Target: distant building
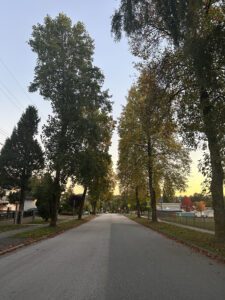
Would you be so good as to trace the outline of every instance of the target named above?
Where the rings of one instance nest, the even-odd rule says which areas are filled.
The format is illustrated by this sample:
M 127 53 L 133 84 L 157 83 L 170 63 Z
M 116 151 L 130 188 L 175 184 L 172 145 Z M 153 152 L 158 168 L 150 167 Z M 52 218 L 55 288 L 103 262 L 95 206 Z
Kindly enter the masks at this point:
M 9 203 L 9 201 L 8 201 L 6 196 L 5 196 L 1 198 L 0 201 L 0 210 L 7 210 L 7 206 Z
M 196 217 L 204 217 L 213 218 L 214 216 L 214 210 L 211 208 L 207 208 L 206 210 L 199 212 L 201 211 L 196 211 L 195 214 Z
M 16 205 L 14 204 L 10 204 L 8 199 L 7 196 L 5 196 L 0 199 L 0 210 L 5 210 L 9 209 L 10 211 L 14 211 L 16 209 Z M 34 200 L 34 198 L 28 196 L 25 198 L 24 205 L 24 211 L 28 211 L 27 210 L 32 208 L 36 208 L 36 200 Z
M 158 203 L 157 206 L 157 210 L 160 211 L 181 211 L 181 204 L 179 203 Z
M 36 200 L 32 197 L 27 196 L 25 199 L 24 206 L 24 211 L 27 211 L 29 209 L 38 207 L 36 205 Z

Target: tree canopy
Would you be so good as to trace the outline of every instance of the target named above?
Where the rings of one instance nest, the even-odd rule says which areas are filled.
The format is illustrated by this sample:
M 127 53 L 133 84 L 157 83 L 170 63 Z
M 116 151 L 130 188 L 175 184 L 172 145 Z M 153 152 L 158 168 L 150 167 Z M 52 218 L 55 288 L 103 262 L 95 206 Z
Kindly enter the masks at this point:
M 216 235 L 217 239 L 224 239 L 225 233 L 225 212 L 223 196 L 224 168 L 224 155 L 225 143 L 224 130 L 225 122 L 224 113 L 225 109 L 224 100 L 224 63 L 225 59 L 224 44 L 225 39 L 224 14 L 224 2 L 219 0 L 211 1 L 199 0 L 195 1 L 151 0 L 121 0 L 120 8 L 115 12 L 112 21 L 112 30 L 117 40 L 121 38 L 123 29 L 130 40 L 131 49 L 135 55 L 139 56 L 145 60 L 154 60 L 167 58 L 167 62 L 172 63 L 173 68 L 168 68 L 168 75 L 171 79 L 168 85 L 168 89 L 177 90 L 177 84 L 180 91 L 175 99 L 178 111 L 177 115 L 185 136 L 185 140 L 193 146 L 203 146 L 203 150 L 208 150 L 209 155 L 205 155 L 205 165 L 210 164 L 210 189 L 212 194 L 215 220 Z
M 20 190 L 20 195 L 19 199 L 20 203 L 20 208 L 19 208 L 21 216 L 22 216 L 24 204 L 24 198 L 25 192 L 28 187 L 28 183 L 30 178 L 34 172 L 41 170 L 44 166 L 43 152 L 35 136 L 37 134 L 39 121 L 37 110 L 34 106 L 29 106 L 26 110 L 22 115 L 17 125 L 14 129 L 11 136 L 7 139 L 4 145 L 1 150 L 0 155 L 0 169 L 1 187 L 10 190 Z M 18 220 L 19 224 L 21 221 L 19 218 Z
M 54 227 L 56 223 L 57 207 L 63 186 L 69 177 L 85 186 L 85 192 L 88 187 L 88 182 L 90 175 L 88 169 L 95 158 L 95 151 L 99 151 L 104 155 L 108 146 L 104 149 L 105 138 L 110 145 L 109 132 L 110 126 L 112 119 L 110 115 L 111 109 L 110 97 L 107 91 L 103 91 L 102 88 L 104 81 L 104 77 L 99 68 L 93 65 L 94 43 L 86 31 L 83 23 L 79 22 L 73 26 L 70 19 L 65 14 L 59 14 L 54 20 L 48 15 L 44 20 L 44 25 L 39 24 L 33 27 L 32 37 L 29 42 L 32 50 L 38 55 L 34 79 L 30 86 L 30 92 L 38 91 L 46 100 L 50 100 L 54 115 L 50 117 L 43 130 L 43 141 L 46 151 L 46 156 L 49 169 L 54 178 L 55 188 L 55 193 L 53 193 L 51 223 Z M 83 168 L 87 168 L 84 173 Z
M 183 190 L 186 186 L 185 182 L 189 169 L 190 162 L 188 152 L 182 146 L 177 137 L 177 130 L 175 124 L 172 119 L 170 101 L 169 95 L 161 89 L 157 82 L 152 68 L 142 69 L 140 76 L 136 85 L 131 88 L 127 99 L 128 103 L 124 109 L 120 119 L 119 128 L 120 141 L 119 144 L 119 177 L 123 186 L 133 185 L 134 188 L 143 186 L 147 175 L 148 179 L 148 187 L 152 204 L 153 220 L 157 221 L 156 210 L 156 204 L 157 200 L 160 196 L 160 188 L 166 181 L 170 181 L 172 190 Z

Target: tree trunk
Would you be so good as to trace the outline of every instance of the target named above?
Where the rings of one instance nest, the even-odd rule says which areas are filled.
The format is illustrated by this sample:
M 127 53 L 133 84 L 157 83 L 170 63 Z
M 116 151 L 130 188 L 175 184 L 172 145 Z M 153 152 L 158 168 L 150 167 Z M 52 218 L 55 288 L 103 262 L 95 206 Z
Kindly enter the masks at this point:
M 19 207 L 19 211 L 17 217 L 17 224 L 22 224 L 23 215 L 24 209 L 24 200 L 25 192 L 25 188 L 22 184 L 20 192 Z
M 152 215 L 152 220 L 153 222 L 157 222 L 157 218 L 156 203 L 156 195 L 155 190 L 153 186 L 153 176 L 152 159 L 152 152 L 151 141 L 149 138 L 148 143 L 148 170 L 149 188 L 151 201 Z
M 217 137 L 216 126 L 214 120 L 216 117 L 212 110 L 212 106 L 209 101 L 209 97 L 207 91 L 202 91 L 200 97 L 202 111 L 203 115 L 203 119 L 205 128 L 205 133 L 207 137 L 210 156 L 212 174 L 211 183 L 211 191 L 213 202 L 214 213 L 215 227 L 215 235 L 218 240 L 225 240 L 225 211 L 223 195 L 223 182 L 224 176 L 221 156 L 219 144 Z
M 137 185 L 135 191 L 136 195 L 136 199 L 137 211 L 137 217 L 140 218 L 141 217 L 140 208 L 140 204 L 138 191 L 138 187 Z
M 51 209 L 50 214 L 51 216 L 50 227 L 56 227 L 57 223 L 57 208 L 58 198 L 56 193 L 55 192 L 52 196 Z
M 96 215 L 96 213 L 97 201 L 95 201 L 93 205 L 93 215 Z
M 50 216 L 51 220 L 50 223 L 50 227 L 56 227 L 58 211 L 58 205 L 60 200 L 61 194 L 60 178 L 61 174 L 61 166 L 62 165 L 58 164 L 56 166 L 56 175 L 54 181 L 54 191 L 52 196 L 51 205 Z M 65 143 L 64 139 L 67 129 L 67 122 L 64 121 L 66 120 L 63 120 L 62 125 L 58 147 L 58 153 L 62 153 L 60 152 L 64 151 L 64 143 Z
M 82 197 L 81 203 L 78 214 L 78 220 L 81 220 L 82 218 L 83 209 L 85 200 L 86 193 L 87 191 L 87 187 L 85 187 L 84 190 Z
M 61 195 L 60 190 L 60 180 L 59 182 L 60 175 L 60 171 L 58 171 L 57 170 L 56 175 L 54 182 L 54 193 L 52 194 L 51 205 L 50 216 L 51 220 L 50 223 L 50 227 L 56 227 L 57 223 L 58 205 L 60 198 Z

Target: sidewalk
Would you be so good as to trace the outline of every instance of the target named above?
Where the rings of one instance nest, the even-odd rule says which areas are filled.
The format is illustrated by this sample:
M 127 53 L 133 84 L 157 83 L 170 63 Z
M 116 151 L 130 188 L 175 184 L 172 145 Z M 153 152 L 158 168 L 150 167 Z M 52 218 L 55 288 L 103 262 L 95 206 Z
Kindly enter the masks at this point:
M 172 225 L 180 227 L 189 229 L 201 232 L 208 233 L 213 235 L 216 233 L 213 231 L 204 229 L 196 227 L 185 225 L 173 222 L 163 221 L 165 220 L 158 219 L 158 221 L 163 223 L 172 224 Z

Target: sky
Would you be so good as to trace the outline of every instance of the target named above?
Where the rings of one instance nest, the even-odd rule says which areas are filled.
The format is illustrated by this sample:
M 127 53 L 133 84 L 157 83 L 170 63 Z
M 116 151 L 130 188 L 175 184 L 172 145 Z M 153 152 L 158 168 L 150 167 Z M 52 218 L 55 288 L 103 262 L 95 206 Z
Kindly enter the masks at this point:
M 89 34 L 95 42 L 95 47 L 94 64 L 101 69 L 105 77 L 104 89 L 108 89 L 112 96 L 113 106 L 113 116 L 116 121 L 121 112 L 122 106 L 126 104 L 126 96 L 131 85 L 135 80 L 137 74 L 133 63 L 137 59 L 130 54 L 128 44 L 125 37 L 119 43 L 115 43 L 110 31 L 111 17 L 114 11 L 119 5 L 120 0 L 40 0 L 36 1 L 26 0 L 1 0 L 0 21 L 0 38 L 1 42 L 0 53 L 0 143 L 4 143 L 6 137 L 10 135 L 13 129 L 26 107 L 31 104 L 35 105 L 38 109 L 41 120 L 40 127 L 46 122 L 48 116 L 51 112 L 50 102 L 46 101 L 37 93 L 28 93 L 28 87 L 33 78 L 36 61 L 36 54 L 32 52 L 27 42 L 31 36 L 32 26 L 43 22 L 44 17 L 48 14 L 53 18 L 62 12 L 72 19 L 73 24 L 79 21 L 84 23 Z M 197 169 L 197 164 L 201 156 L 201 152 L 191 152 L 191 157 L 193 161 L 188 182 L 189 186 L 187 190 L 183 194 L 189 195 L 202 190 L 200 184 L 203 178 Z M 112 145 L 110 150 L 114 165 L 114 169 L 116 169 L 118 136 L 115 130 L 112 140 Z

